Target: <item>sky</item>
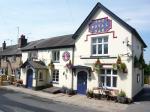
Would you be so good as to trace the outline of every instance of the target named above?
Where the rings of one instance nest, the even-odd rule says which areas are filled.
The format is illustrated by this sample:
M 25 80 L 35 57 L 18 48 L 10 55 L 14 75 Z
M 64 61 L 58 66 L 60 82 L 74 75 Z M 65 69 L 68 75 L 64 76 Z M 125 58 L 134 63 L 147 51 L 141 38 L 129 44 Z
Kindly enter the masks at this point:
M 150 59 L 150 47 L 149 49 L 150 41 L 150 37 L 149 39 L 150 31 L 150 0 L 0 0 L 0 46 L 5 40 L 7 44 L 7 45 L 16 44 L 18 39 L 19 35 L 24 34 L 28 39 L 28 41 L 38 40 L 39 39 L 62 35 L 71 34 L 73 34 L 78 28 L 82 23 L 96 4 L 98 2 L 102 3 L 102 4 L 130 25 L 136 29 L 141 36 L 147 45 L 149 47 L 145 49 L 144 56 L 147 63 L 149 63 Z

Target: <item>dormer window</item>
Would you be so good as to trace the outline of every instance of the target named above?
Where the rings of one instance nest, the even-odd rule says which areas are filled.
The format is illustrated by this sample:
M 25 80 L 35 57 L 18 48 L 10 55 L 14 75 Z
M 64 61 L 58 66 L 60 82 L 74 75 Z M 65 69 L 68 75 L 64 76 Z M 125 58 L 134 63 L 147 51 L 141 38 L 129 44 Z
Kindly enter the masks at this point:
M 107 55 L 108 53 L 108 37 L 104 36 L 106 37 L 102 36 L 104 37 L 93 37 L 92 40 L 92 45 L 91 43 L 92 47 L 91 45 L 92 49 L 91 47 L 92 54 L 91 52 L 92 56 L 103 55 Z

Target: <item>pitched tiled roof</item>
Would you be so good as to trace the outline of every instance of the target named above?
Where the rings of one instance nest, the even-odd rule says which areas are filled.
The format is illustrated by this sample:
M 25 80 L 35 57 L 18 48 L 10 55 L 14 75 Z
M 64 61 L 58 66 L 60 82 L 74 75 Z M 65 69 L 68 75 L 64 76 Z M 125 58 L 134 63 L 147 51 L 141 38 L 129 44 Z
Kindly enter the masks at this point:
M 21 65 L 21 68 L 23 68 L 27 66 L 28 65 L 29 65 L 36 69 L 47 69 L 46 65 L 41 61 L 34 61 L 30 60 L 32 61 L 27 60 L 24 64 Z
M 73 47 L 74 45 L 74 38 L 73 40 L 72 35 L 63 35 L 65 36 L 51 37 L 53 38 L 43 39 L 39 40 L 28 43 L 28 45 L 22 48 L 23 51 L 30 50 L 41 49 L 54 48 L 69 47 Z
M 53 48 L 69 47 L 73 47 L 74 45 L 74 38 L 73 40 L 72 35 L 63 35 L 65 36 L 60 36 L 51 38 L 43 39 L 30 42 L 24 47 L 20 49 L 19 47 L 18 49 L 18 45 L 16 45 L 6 46 L 6 49 L 2 50 L 2 47 L 0 47 L 0 56 L 16 55 L 21 55 L 21 50 L 25 51 L 26 50 L 42 49 Z
M 12 45 L 10 46 L 6 46 L 6 49 L 2 50 L 2 47 L 0 47 L 0 56 L 5 56 L 8 55 L 6 56 L 11 55 L 21 55 L 21 49 L 18 48 L 18 45 Z
M 75 39 L 79 36 L 81 32 L 92 18 L 100 8 L 101 9 L 104 11 L 117 21 L 128 30 L 134 35 L 135 35 L 138 40 L 143 44 L 143 47 L 147 47 L 147 46 L 141 37 L 135 29 L 125 22 L 112 12 L 100 3 L 97 3 L 96 5 L 84 21 L 77 30 L 72 37 Z

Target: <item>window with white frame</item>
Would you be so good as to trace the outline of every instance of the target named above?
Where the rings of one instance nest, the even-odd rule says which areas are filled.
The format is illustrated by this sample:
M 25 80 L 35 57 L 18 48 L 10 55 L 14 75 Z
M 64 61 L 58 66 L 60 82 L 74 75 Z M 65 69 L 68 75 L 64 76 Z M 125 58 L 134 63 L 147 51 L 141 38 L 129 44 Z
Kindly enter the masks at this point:
M 12 62 L 16 62 L 16 56 L 12 56 L 11 60 Z
M 58 51 L 52 51 L 52 58 L 53 62 L 59 62 L 60 56 L 60 51 L 56 50 Z
M 140 81 L 140 74 L 137 74 L 137 83 L 141 82 Z
M 43 75 L 41 71 L 39 74 L 39 81 L 43 81 Z
M 28 54 L 28 58 L 29 60 L 33 59 L 37 59 L 38 57 L 38 52 L 36 51 L 29 51 Z
M 92 40 L 92 44 L 91 49 L 92 53 L 90 53 L 94 56 L 95 55 L 107 55 L 108 53 L 108 37 L 106 36 L 102 36 L 104 37 L 93 37 Z
M 53 82 L 54 82 L 58 83 L 59 81 L 59 70 L 54 69 L 56 70 L 53 71 L 53 75 L 52 78 Z
M 117 88 L 117 70 L 109 69 L 101 69 L 101 74 L 98 76 L 100 76 L 99 79 L 99 83 L 101 83 L 103 87 L 108 88 Z

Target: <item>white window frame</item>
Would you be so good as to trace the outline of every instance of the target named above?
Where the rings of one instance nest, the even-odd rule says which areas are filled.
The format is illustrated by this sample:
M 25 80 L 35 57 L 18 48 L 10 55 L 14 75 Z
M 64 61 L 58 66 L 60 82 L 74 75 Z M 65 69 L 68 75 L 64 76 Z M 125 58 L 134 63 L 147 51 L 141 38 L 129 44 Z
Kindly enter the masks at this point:
M 105 77 L 104 78 L 104 82 L 103 86 L 104 88 L 113 89 L 117 89 L 118 73 L 118 72 L 117 70 L 117 74 L 113 74 L 113 69 L 112 68 L 104 68 L 105 73 L 103 74 L 99 74 L 99 84 L 101 81 L 101 76 Z M 113 77 L 116 77 L 117 78 L 116 83 L 116 87 L 113 87 Z M 110 82 L 111 80 L 110 84 L 110 88 L 108 85 L 107 87 L 107 76 L 110 76 Z M 108 74 L 106 73 L 107 69 L 110 69 L 111 70 L 111 74 Z
M 39 72 L 39 81 L 43 81 L 43 73 L 41 72 Z
M 140 81 L 140 74 L 138 72 L 137 77 L 137 83 L 141 82 Z
M 11 61 L 14 62 L 16 62 L 17 55 L 16 57 L 15 55 L 11 57 Z
M 60 60 L 60 51 L 59 50 L 56 50 L 52 51 L 52 58 L 53 62 L 59 62 Z M 56 53 L 56 55 L 53 54 Z M 56 57 L 55 58 L 55 56 L 56 56 Z
M 96 37 L 92 37 L 91 40 L 91 55 L 94 56 L 107 56 L 109 52 L 109 41 L 108 43 L 109 39 L 109 37 L 107 36 L 100 36 Z M 106 54 L 104 54 L 104 45 L 107 44 L 108 46 L 108 53 Z M 98 45 L 102 45 L 102 53 L 100 54 L 98 54 Z M 96 45 L 96 54 L 93 54 L 93 45 Z M 98 38 L 101 38 L 102 40 L 102 42 L 100 43 L 98 43 Z M 107 38 L 108 40 L 107 42 L 104 42 L 104 38 Z M 93 43 L 93 39 L 96 39 L 96 43 Z
M 56 70 L 53 70 L 52 75 L 52 82 L 55 83 L 59 83 L 59 70 L 58 69 L 54 69 Z M 57 79 L 57 75 L 58 75 L 58 81 Z M 54 75 L 55 75 L 55 76 L 54 77 Z M 58 73 L 58 74 L 57 74 L 57 73 Z

